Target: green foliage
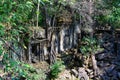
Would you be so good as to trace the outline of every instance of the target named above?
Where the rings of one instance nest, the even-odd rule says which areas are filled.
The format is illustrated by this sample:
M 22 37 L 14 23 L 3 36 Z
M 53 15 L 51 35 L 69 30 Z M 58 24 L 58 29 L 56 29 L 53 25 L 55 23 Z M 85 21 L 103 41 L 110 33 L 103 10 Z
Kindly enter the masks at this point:
M 8 41 L 12 42 L 11 41 L 15 42 L 15 44 L 18 44 L 19 41 L 18 38 L 23 39 L 29 39 L 27 38 L 30 37 L 25 35 L 27 34 L 29 35 L 30 33 L 30 31 L 28 27 L 29 23 L 28 23 L 30 20 L 29 16 L 32 11 L 33 7 L 34 9 L 33 1 L 29 0 L 16 0 L 18 1 L 14 0 L 0 0 L 0 37 L 1 37 L 7 41 L 10 42 Z M 24 40 L 23 42 L 25 42 Z
M 4 52 L 2 45 L 3 47 L 3 43 L 4 42 L 0 41 L 0 56 L 4 55 L 3 54 L 3 50 Z
M 103 25 L 108 24 L 113 27 L 115 28 L 119 28 L 120 26 L 119 27 L 120 23 L 120 0 L 110 0 L 112 1 L 107 0 L 103 0 L 102 3 L 103 6 L 101 6 L 97 9 L 100 10 L 98 9 L 103 8 L 101 9 L 102 15 L 100 12 L 100 14 L 97 18 L 99 24 L 101 25 L 102 24 Z
M 12 59 L 14 58 L 12 56 L 17 54 L 20 49 L 18 48 L 21 47 L 26 49 L 26 46 L 29 41 L 29 38 L 31 34 L 31 31 L 30 31 L 28 26 L 31 26 L 30 20 L 31 21 L 33 18 L 34 20 L 33 15 L 37 14 L 35 13 L 36 7 L 36 0 L 0 0 L 0 58 L 1 56 L 0 62 L 2 59 L 2 63 L 5 67 L 5 72 L 11 75 L 9 76 L 16 80 L 20 80 L 21 77 L 26 78 L 26 80 L 44 80 L 45 78 L 45 73 L 44 75 L 42 71 L 37 72 L 34 68 L 27 64 L 21 62 L 16 59 Z M 9 49 L 12 48 L 13 50 Z M 42 4 L 42 1 L 40 0 L 41 2 Z M 16 55 L 15 57 L 17 58 Z M 39 75 L 41 74 L 42 76 Z
M 51 67 L 50 65 L 51 72 L 50 73 L 50 77 L 53 79 L 57 78 L 59 73 L 66 67 L 64 66 L 62 61 L 56 61 Z
M 3 37 L 5 33 L 4 30 L 4 28 L 2 24 L 0 24 L 0 36 Z
M 39 70 L 39 71 L 35 69 L 35 68 L 30 65 L 19 61 L 15 59 L 9 57 L 10 55 L 6 52 L 8 52 L 4 47 L 3 49 L 3 44 L 4 44 L 1 40 L 0 43 L 0 56 L 3 56 L 2 61 L 2 65 L 3 63 L 5 73 L 9 74 L 10 77 L 14 80 L 14 79 L 17 80 L 15 79 L 20 80 L 21 78 L 25 78 L 27 80 L 45 80 L 46 77 L 43 71 L 41 70 Z M 4 51 L 4 55 L 3 53 Z M 14 54 L 13 52 L 12 54 Z
M 113 7 L 112 10 L 112 11 L 107 17 L 109 23 L 116 28 L 119 28 L 120 22 L 120 8 Z
M 32 1 L 28 0 L 24 1 L 24 0 L 19 1 L 9 0 L 1 0 L 0 3 L 1 4 L 0 9 L 0 14 L 1 12 L 0 16 L 1 14 L 0 18 L 0 22 L 6 22 L 4 21 L 10 22 L 14 22 L 11 24 L 18 22 L 22 22 L 27 20 L 28 18 L 28 16 L 31 11 L 33 7 L 33 5 Z
M 16 61 L 12 59 L 6 58 L 9 59 L 5 64 L 4 62 L 5 68 L 5 72 L 9 73 L 12 79 L 18 79 L 25 78 L 27 80 L 41 80 L 39 79 L 44 80 L 45 80 L 46 77 L 43 71 L 41 70 L 40 69 L 38 73 L 38 70 L 37 70 L 28 64 L 23 63 L 18 61 Z
M 104 49 L 100 48 L 99 44 L 98 44 L 96 39 L 95 38 L 85 37 L 82 39 L 82 44 L 80 48 L 81 51 L 83 55 L 87 56 L 91 54 L 94 54 L 98 51 L 100 51 Z

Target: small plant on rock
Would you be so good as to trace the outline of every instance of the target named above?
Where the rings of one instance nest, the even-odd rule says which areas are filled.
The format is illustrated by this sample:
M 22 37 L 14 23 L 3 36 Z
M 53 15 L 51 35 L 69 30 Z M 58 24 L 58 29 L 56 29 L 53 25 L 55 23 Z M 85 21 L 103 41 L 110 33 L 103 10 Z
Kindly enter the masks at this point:
M 62 61 L 56 61 L 52 66 L 50 66 L 51 71 L 50 72 L 50 76 L 52 80 L 53 78 L 53 80 L 58 77 L 58 74 L 66 67 L 64 66 Z
M 98 52 L 98 51 L 102 51 L 103 50 L 100 46 L 97 41 L 97 39 L 88 37 L 84 37 L 82 40 L 82 46 L 80 47 L 81 53 L 85 56 L 89 56 L 90 54 L 94 54 Z

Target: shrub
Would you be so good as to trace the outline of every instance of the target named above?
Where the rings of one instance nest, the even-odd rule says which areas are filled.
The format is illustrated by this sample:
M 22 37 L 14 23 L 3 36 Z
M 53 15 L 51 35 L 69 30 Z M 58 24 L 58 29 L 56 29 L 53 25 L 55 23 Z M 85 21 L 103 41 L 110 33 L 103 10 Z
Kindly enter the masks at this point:
M 97 41 L 97 39 L 88 37 L 84 37 L 82 40 L 82 44 L 80 48 L 82 54 L 86 56 L 88 56 L 88 55 L 97 53 L 97 51 L 102 51 L 104 49 L 100 48 L 100 46 Z
M 50 72 L 50 77 L 53 79 L 57 78 L 59 73 L 66 67 L 64 66 L 62 61 L 57 61 L 51 66 L 50 67 L 51 71 Z
M 43 71 L 41 70 L 37 70 L 29 64 L 24 63 L 19 61 L 17 61 L 13 59 L 8 58 L 8 57 L 7 53 L 6 55 L 4 55 L 3 61 L 4 59 L 5 72 L 9 75 L 6 75 L 3 79 L 8 77 L 8 76 L 13 80 L 45 80 L 46 77 Z

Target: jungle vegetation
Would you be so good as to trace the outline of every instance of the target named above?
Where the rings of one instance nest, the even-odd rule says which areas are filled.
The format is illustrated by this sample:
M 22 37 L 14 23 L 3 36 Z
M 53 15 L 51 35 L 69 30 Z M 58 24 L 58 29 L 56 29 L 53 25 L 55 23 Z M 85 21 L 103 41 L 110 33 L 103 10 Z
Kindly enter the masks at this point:
M 45 80 L 47 77 L 43 71 L 42 70 L 38 70 L 33 66 L 26 60 L 30 58 L 29 57 L 24 60 L 21 60 L 21 57 L 22 49 L 27 50 L 28 48 L 29 43 L 31 40 L 30 36 L 31 37 L 33 33 L 33 32 L 30 27 L 38 27 L 42 28 L 46 30 L 46 37 L 48 37 L 47 34 L 47 29 L 50 27 L 62 26 L 61 25 L 64 21 L 65 19 L 59 16 L 63 15 L 68 12 L 72 18 L 65 21 L 71 22 L 71 20 L 73 20 L 72 23 L 77 23 L 82 27 L 80 28 L 86 32 L 87 33 L 91 35 L 84 37 L 83 37 L 82 41 L 83 45 L 79 47 L 79 51 L 80 50 L 82 55 L 85 56 L 94 56 L 97 50 L 102 50 L 99 45 L 99 41 L 93 38 L 93 35 L 94 29 L 101 27 L 109 27 L 113 29 L 114 30 L 119 28 L 120 22 L 120 0 L 0 0 L 0 74 L 1 80 L 9 80 L 9 76 L 11 80 Z M 57 77 L 58 73 L 62 71 L 61 66 L 64 70 L 64 63 L 60 61 L 56 61 L 55 63 L 50 66 L 51 71 L 51 75 L 54 80 Z M 28 53 L 26 50 L 26 54 L 28 55 Z

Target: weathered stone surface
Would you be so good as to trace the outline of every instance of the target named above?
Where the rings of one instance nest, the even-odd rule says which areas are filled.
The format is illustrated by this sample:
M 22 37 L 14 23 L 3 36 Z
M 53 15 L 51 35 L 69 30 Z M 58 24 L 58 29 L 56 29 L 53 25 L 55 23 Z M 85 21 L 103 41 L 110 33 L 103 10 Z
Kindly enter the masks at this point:
M 46 38 L 45 37 L 45 29 L 44 29 L 40 27 L 31 27 L 30 29 L 32 30 L 33 34 L 31 37 L 31 38 L 36 39 Z
M 117 73 L 118 79 L 120 79 L 120 72 Z
M 77 77 L 78 75 L 78 70 L 77 72 L 74 68 L 73 70 L 72 68 L 71 73 Z
M 96 54 L 97 64 L 101 71 L 100 75 L 101 77 L 101 79 L 99 80 L 120 80 L 117 78 L 120 78 L 119 69 L 120 71 L 119 66 L 120 66 L 119 63 L 118 59 L 120 59 L 116 56 L 115 52 L 114 48 L 115 48 L 114 42 L 114 38 L 112 34 L 113 33 L 102 32 L 101 42 L 102 42 L 101 46 L 105 49 L 104 52 Z
M 90 79 L 94 77 L 94 75 L 93 70 L 89 69 L 86 69 L 86 71 Z
M 97 60 L 102 60 L 108 57 L 109 56 L 105 54 L 107 53 L 101 53 L 103 54 L 98 54 L 97 56 Z
M 101 80 L 110 80 L 110 76 L 109 78 L 104 72 L 101 76 Z
M 91 72 L 92 74 L 93 70 L 87 69 L 86 68 L 86 72 L 90 74 Z
M 65 70 L 60 73 L 58 78 L 54 80 L 76 80 L 77 79 L 76 76 L 72 75 L 71 74 L 69 70 Z
M 89 80 L 89 77 L 86 72 L 84 68 L 79 68 L 78 73 L 78 77 L 80 80 L 84 79 L 82 80 Z
M 97 62 L 97 65 L 102 68 L 102 67 L 106 67 L 110 65 L 110 63 L 102 61 L 98 61 L 100 62 Z
M 112 66 L 107 67 L 105 70 L 107 74 L 112 73 L 112 72 L 115 68 L 115 65 L 110 65 Z

